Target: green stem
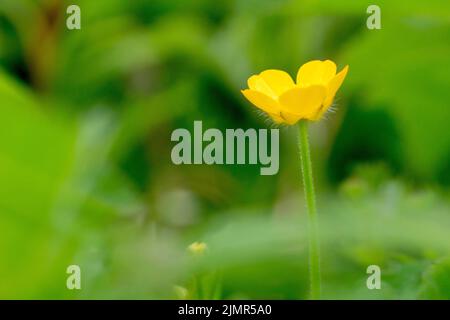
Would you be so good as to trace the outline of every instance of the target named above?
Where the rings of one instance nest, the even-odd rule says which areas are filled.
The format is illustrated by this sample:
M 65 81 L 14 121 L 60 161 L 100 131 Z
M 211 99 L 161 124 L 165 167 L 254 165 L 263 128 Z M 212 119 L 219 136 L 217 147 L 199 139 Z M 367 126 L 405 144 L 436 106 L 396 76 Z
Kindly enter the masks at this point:
M 304 188 L 308 214 L 309 230 L 309 261 L 310 283 L 310 295 L 311 299 L 320 299 L 321 286 L 320 271 L 320 258 L 319 239 L 314 187 L 310 154 L 308 136 L 308 120 L 301 120 L 299 123 L 299 145 Z

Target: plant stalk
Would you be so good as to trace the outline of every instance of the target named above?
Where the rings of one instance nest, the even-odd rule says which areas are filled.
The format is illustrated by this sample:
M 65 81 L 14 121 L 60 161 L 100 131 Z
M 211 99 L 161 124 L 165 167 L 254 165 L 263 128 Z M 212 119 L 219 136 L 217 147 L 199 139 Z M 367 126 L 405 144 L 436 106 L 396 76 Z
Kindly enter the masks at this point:
M 309 232 L 308 236 L 309 248 L 309 262 L 310 284 L 310 299 L 320 299 L 321 295 L 320 261 L 320 249 L 318 227 L 314 185 L 313 180 L 312 167 L 310 153 L 308 133 L 308 120 L 301 120 L 299 123 L 299 143 L 301 166 L 305 196 L 308 214 L 308 228 Z

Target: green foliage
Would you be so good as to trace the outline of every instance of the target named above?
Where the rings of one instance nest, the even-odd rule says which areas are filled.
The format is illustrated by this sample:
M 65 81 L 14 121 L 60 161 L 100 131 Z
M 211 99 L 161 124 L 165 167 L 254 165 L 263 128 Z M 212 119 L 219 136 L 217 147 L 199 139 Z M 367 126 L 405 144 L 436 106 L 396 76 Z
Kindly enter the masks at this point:
M 312 127 L 311 138 L 313 164 L 317 187 L 323 258 L 324 297 L 350 299 L 449 299 L 449 229 L 450 141 L 448 129 L 450 91 L 449 62 L 450 4 L 442 1 L 378 1 L 382 11 L 382 30 L 366 29 L 366 8 L 370 3 L 362 1 L 222 0 L 160 0 L 156 1 L 80 0 L 83 29 L 69 31 L 65 26 L 67 1 L 2 0 L 0 4 L 0 279 L 0 298 L 155 298 L 200 297 L 192 282 L 195 277 L 201 277 L 203 298 L 306 298 L 308 293 L 306 214 L 302 197 L 294 129 L 280 129 L 280 173 L 275 176 L 261 176 L 253 166 L 174 166 L 170 159 L 172 129 L 182 127 L 191 128 L 194 120 L 203 120 L 205 127 L 228 128 L 266 128 L 268 122 L 248 105 L 239 92 L 250 75 L 269 68 L 286 69 L 294 76 L 299 66 L 310 59 L 333 59 L 340 69 L 348 63 L 350 72 L 337 98 L 337 111 Z M 65 285 L 69 264 L 79 264 L 82 271 L 82 291 L 68 291 Z M 382 269 L 382 290 L 368 290 L 366 268 L 373 263 Z M 186 254 L 186 246 L 195 241 L 206 241 L 210 250 L 197 262 Z

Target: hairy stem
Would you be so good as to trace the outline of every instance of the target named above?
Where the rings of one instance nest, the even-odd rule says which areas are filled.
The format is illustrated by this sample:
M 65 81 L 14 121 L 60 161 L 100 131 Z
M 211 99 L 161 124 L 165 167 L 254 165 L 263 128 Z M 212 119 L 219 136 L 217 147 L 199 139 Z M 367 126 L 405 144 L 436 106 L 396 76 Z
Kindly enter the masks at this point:
M 301 166 L 303 177 L 303 182 L 307 208 L 309 225 L 308 226 L 309 233 L 308 237 L 309 241 L 309 261 L 310 283 L 310 299 L 320 299 L 321 288 L 320 269 L 320 255 L 319 240 L 317 216 L 313 178 L 308 135 L 308 120 L 301 120 L 299 123 L 299 142 Z

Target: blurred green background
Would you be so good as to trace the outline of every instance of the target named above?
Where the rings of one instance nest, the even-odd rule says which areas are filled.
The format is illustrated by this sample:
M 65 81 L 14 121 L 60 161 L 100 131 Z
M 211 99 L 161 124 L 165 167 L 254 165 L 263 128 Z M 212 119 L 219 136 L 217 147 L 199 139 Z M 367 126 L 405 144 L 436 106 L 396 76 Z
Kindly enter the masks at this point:
M 284 69 L 294 76 L 299 66 L 311 59 L 332 59 L 340 69 L 348 63 L 350 71 L 338 95 L 336 112 L 310 127 L 322 241 L 323 297 L 331 299 L 450 299 L 450 125 L 450 1 L 280 0 L 88 0 L 76 1 L 42 0 L 0 0 L 0 299 L 110 299 L 158 299 L 195 297 L 192 279 L 211 276 L 205 285 L 218 284 L 214 298 L 244 298 L 303 299 L 308 297 L 306 211 L 302 193 L 295 128 L 280 129 L 280 172 L 274 176 L 259 176 L 259 165 L 175 165 L 170 161 L 171 133 L 175 128 L 192 128 L 194 120 L 202 120 L 204 128 L 266 128 L 270 126 L 240 94 L 249 76 L 269 68 Z M 81 267 L 82 290 L 66 289 L 66 267 L 74 263 Z M 382 290 L 366 289 L 366 267 L 377 264 L 382 270 Z M 66 8 L 72 3 L 81 6 L 81 30 L 66 29 Z M 366 8 L 373 3 L 381 7 L 382 30 L 368 30 Z M 194 241 L 205 241 L 209 247 L 203 257 L 193 257 L 186 253 L 187 246 Z

